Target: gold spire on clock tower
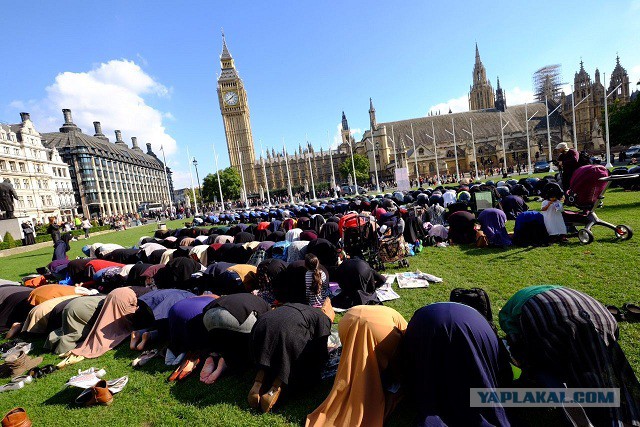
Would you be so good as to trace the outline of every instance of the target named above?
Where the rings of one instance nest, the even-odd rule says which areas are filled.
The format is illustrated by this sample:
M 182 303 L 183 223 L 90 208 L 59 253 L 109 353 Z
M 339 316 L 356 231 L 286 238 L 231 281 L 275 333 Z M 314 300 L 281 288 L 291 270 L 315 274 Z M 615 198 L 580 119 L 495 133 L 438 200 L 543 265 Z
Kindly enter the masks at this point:
M 241 172 L 240 163 L 242 161 L 242 171 L 248 192 L 258 192 L 255 170 L 255 152 L 250 121 L 250 114 L 247 96 L 243 83 L 236 70 L 233 58 L 228 50 L 224 33 L 222 33 L 222 52 L 220 56 L 221 70 L 217 86 L 217 91 L 225 132 L 230 162 L 231 166 Z

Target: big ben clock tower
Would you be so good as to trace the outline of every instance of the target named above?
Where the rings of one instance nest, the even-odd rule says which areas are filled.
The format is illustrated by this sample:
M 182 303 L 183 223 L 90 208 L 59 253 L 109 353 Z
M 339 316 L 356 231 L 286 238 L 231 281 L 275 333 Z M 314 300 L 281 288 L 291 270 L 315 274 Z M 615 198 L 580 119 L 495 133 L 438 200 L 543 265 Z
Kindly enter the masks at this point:
M 217 89 L 220 107 L 224 125 L 230 163 L 233 167 L 244 174 L 244 178 L 248 192 L 257 192 L 255 169 L 255 152 L 250 122 L 250 115 L 246 92 L 243 83 L 238 74 L 232 57 L 228 50 L 223 32 L 222 38 L 223 44 L 220 58 L 221 66 L 221 71 L 218 81 Z

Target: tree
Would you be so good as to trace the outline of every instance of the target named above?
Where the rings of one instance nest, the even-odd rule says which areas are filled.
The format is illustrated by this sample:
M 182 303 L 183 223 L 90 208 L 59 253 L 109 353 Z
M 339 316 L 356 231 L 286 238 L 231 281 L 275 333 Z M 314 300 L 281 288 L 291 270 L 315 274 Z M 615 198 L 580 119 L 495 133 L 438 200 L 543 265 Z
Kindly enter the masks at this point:
M 629 146 L 640 143 L 640 97 L 637 97 L 634 101 L 622 106 L 618 102 L 614 102 L 609 113 L 609 120 L 610 140 L 612 146 L 621 145 Z
M 227 200 L 239 200 L 242 183 L 240 175 L 238 171 L 232 167 L 228 167 L 220 172 L 220 182 L 222 189 L 223 197 Z M 215 199 L 219 199 L 219 191 L 217 174 L 209 174 L 203 179 L 202 196 L 206 203 L 213 202 Z
M 359 154 L 354 154 L 353 159 L 356 171 L 356 178 L 359 184 L 363 184 L 369 181 L 369 161 L 367 157 Z M 353 170 L 352 161 L 350 155 L 338 167 L 341 177 L 346 180 L 349 175 L 352 174 Z

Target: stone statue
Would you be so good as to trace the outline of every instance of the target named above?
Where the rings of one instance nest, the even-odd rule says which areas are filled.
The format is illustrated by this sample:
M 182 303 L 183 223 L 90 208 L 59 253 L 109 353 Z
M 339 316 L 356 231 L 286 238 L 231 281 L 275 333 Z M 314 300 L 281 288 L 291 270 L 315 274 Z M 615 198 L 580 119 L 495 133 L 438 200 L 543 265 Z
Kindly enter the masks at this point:
M 4 213 L 3 219 L 11 219 L 15 218 L 14 213 L 14 199 L 18 201 L 18 196 L 11 183 L 10 179 L 5 179 L 3 183 L 0 183 L 0 211 L 3 211 Z

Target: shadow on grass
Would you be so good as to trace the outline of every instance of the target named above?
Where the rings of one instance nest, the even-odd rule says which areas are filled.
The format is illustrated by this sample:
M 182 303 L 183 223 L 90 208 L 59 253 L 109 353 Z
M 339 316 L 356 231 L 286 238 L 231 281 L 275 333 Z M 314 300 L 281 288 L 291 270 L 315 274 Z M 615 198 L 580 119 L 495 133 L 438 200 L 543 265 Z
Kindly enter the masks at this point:
M 62 405 L 66 406 L 66 409 L 71 409 L 78 406 L 75 403 L 75 399 L 79 396 L 82 390 L 74 387 L 68 387 L 63 389 L 49 398 L 42 403 L 45 405 Z

